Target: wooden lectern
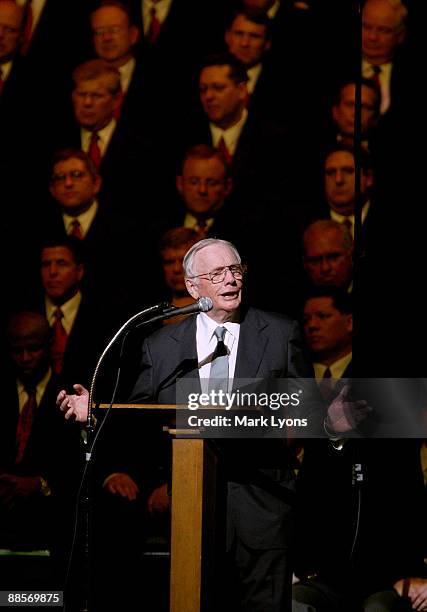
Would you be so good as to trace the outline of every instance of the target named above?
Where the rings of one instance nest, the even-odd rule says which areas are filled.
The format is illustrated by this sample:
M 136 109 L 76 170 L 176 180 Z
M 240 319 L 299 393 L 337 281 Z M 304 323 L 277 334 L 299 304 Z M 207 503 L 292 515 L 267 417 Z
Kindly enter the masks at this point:
M 170 434 L 175 437 L 172 442 L 173 451 L 172 468 L 172 520 L 171 543 L 170 612 L 208 612 L 211 608 L 214 597 L 213 583 L 215 552 L 215 526 L 217 479 L 217 457 L 211 441 L 195 437 L 186 439 L 177 437 L 178 431 L 170 429 Z M 114 409 L 133 409 L 173 413 L 181 407 L 174 405 L 135 404 L 113 404 Z M 100 404 L 99 409 L 109 408 L 107 404 Z

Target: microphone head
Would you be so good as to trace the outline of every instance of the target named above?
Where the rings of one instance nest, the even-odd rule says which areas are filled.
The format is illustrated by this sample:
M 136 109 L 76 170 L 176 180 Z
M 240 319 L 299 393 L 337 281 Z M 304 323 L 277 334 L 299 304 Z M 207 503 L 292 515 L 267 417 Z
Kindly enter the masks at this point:
M 207 297 L 200 297 L 198 301 L 198 307 L 199 305 L 200 312 L 206 312 L 210 311 L 213 307 L 213 303 L 211 298 Z

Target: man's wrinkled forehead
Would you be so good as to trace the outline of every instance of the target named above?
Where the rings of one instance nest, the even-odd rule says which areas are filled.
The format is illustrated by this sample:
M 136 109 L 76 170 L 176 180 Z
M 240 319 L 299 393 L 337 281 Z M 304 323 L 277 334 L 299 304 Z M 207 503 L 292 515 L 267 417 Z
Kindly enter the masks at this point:
M 208 245 L 196 253 L 194 257 L 194 263 L 197 268 L 201 266 L 209 266 L 209 270 L 221 267 L 238 262 L 236 255 L 227 245 L 215 244 L 213 245 Z

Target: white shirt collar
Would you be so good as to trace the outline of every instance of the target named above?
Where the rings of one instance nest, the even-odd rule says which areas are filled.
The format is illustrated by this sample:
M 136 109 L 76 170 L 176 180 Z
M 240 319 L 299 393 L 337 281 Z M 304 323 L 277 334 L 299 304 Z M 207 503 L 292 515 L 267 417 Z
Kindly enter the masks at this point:
M 125 94 L 128 90 L 136 64 L 135 58 L 132 57 L 124 64 L 118 68 L 120 75 L 121 89 Z
M 191 213 L 187 212 L 183 223 L 184 227 L 191 229 L 198 230 L 199 228 L 198 222 L 197 218 L 193 215 Z M 210 229 L 214 222 L 214 218 L 213 217 L 205 219 L 207 229 Z
M 12 69 L 13 63 L 13 59 L 9 61 L 0 65 L 1 73 L 3 82 L 7 82 L 6 81 Z
M 98 134 L 98 143 L 101 153 L 103 157 L 110 141 L 115 128 L 117 123 L 115 119 L 112 119 L 105 127 L 95 132 Z M 88 152 L 90 147 L 90 143 L 92 136 L 93 132 L 84 128 L 81 128 L 81 143 L 83 151 Z
M 47 386 L 52 375 L 52 371 L 50 367 L 46 373 L 41 380 L 37 383 L 36 390 L 36 401 L 38 407 L 44 394 Z M 19 409 L 20 414 L 24 406 L 28 399 L 28 395 L 24 387 L 24 383 L 17 377 L 17 386 Z
M 275 17 L 280 7 L 280 0 L 276 0 L 276 1 L 272 6 L 267 12 L 269 18 L 272 19 Z
M 98 208 L 98 203 L 95 199 L 89 208 L 89 209 L 77 216 L 72 216 L 66 213 L 62 214 L 65 230 L 68 235 L 72 231 L 72 225 L 73 221 L 78 220 L 80 224 L 82 237 L 85 238 L 94 219 L 96 215 Z
M 352 227 L 351 232 L 354 239 L 354 228 L 355 220 L 354 215 L 341 215 L 331 208 L 330 209 L 330 216 L 332 220 L 342 223 L 347 219 L 351 221 Z M 369 200 L 362 206 L 361 217 L 362 225 L 364 223 L 370 208 L 370 202 Z
M 381 70 L 378 75 L 381 92 L 381 98 L 380 113 L 383 114 L 387 111 L 391 103 L 390 88 L 390 83 L 393 63 L 390 61 L 379 66 Z M 364 58 L 362 61 L 362 76 L 366 78 L 373 78 L 374 74 L 374 69 L 372 64 Z
M 316 362 L 313 363 L 315 374 L 316 379 L 318 380 L 322 379 L 327 368 L 329 367 L 330 371 L 331 371 L 332 379 L 337 380 L 341 378 L 352 359 L 352 351 L 350 353 L 341 358 L 329 366 L 325 364 Z
M 259 62 L 259 63 L 253 66 L 247 70 L 248 79 L 249 79 L 247 83 L 247 88 L 250 94 L 252 94 L 256 86 L 257 82 L 262 70 L 262 62 Z
M 69 335 L 76 318 L 82 297 L 80 289 L 73 297 L 63 304 L 60 307 L 63 313 L 62 324 L 67 334 Z M 58 307 L 48 296 L 45 296 L 45 303 L 46 317 L 51 327 L 54 324 L 56 320 L 54 313 Z
M 156 16 L 160 23 L 163 24 L 170 10 L 172 4 L 172 0 L 158 0 L 157 2 L 153 2 L 150 0 L 142 0 L 142 10 L 144 29 L 144 34 L 148 33 L 151 23 L 151 16 L 150 11 L 154 6 L 156 10 Z
M 230 154 L 234 155 L 240 135 L 248 116 L 248 112 L 246 108 L 244 108 L 240 119 L 237 123 L 226 130 L 224 130 L 212 123 L 209 124 L 210 128 L 213 146 L 217 146 L 222 137 Z

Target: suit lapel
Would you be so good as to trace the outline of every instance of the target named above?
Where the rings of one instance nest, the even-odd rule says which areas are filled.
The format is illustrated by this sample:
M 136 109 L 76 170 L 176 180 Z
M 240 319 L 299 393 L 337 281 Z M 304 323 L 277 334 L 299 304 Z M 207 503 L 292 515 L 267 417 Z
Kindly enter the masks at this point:
M 266 322 L 262 320 L 257 311 L 250 309 L 245 313 L 241 323 L 235 373 L 234 379 L 245 378 L 256 378 L 268 343 L 268 338 L 264 331 L 267 326 Z
M 177 383 L 180 379 L 188 379 L 197 380 L 198 387 L 197 392 L 201 393 L 200 378 L 199 380 L 196 332 L 196 316 L 191 316 L 182 322 L 182 324 L 175 327 L 171 330 L 171 339 L 177 343 L 177 351 L 179 358 L 177 367 L 168 378 L 169 383 L 173 382 Z M 168 381 L 163 381 L 161 386 L 168 386 Z

